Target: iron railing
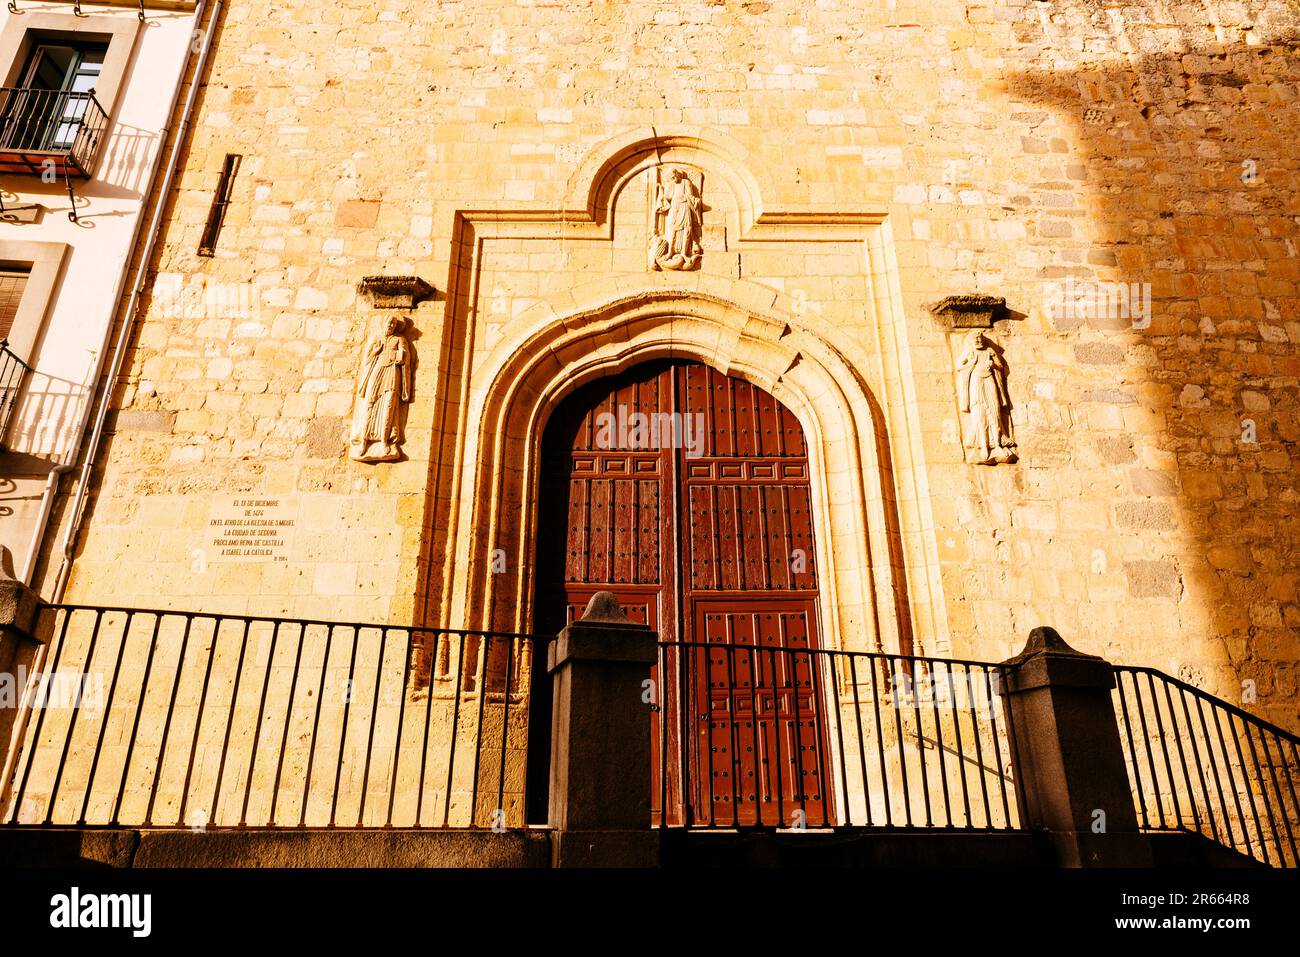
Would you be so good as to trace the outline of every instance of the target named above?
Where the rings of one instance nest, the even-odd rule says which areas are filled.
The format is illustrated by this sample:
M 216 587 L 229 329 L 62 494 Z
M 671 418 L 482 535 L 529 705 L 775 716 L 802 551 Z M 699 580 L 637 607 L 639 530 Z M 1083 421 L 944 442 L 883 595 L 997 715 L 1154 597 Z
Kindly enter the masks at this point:
M 48 649 L 39 676 L 30 683 L 22 739 L 0 803 L 0 822 L 6 825 L 134 826 L 161 828 L 354 827 L 522 827 L 526 728 L 521 696 L 533 642 L 528 635 L 427 629 L 156 610 L 50 605 L 40 608 L 37 628 Z
M 7 339 L 0 341 L 0 448 L 5 448 L 8 430 L 24 381 L 31 370 L 27 363 L 12 352 Z
M 1196 832 L 1264 863 L 1286 867 L 1298 866 L 1295 832 L 1300 830 L 1300 813 L 1295 782 L 1300 773 L 1300 738 L 1212 695 L 1152 668 L 1117 667 L 1114 699 L 1141 828 L 1156 830 L 1176 829 Z
M 27 88 L 0 88 L 0 172 L 41 174 L 52 171 L 57 175 L 90 176 L 104 140 L 108 122 L 107 114 L 93 92 L 81 92 Z
M 651 722 L 658 756 L 652 803 L 656 822 L 669 826 L 735 829 L 758 828 L 915 827 L 1015 830 L 1022 828 L 1014 736 L 1004 698 L 998 694 L 1001 666 L 981 662 L 753 644 L 661 642 L 656 681 L 664 688 Z

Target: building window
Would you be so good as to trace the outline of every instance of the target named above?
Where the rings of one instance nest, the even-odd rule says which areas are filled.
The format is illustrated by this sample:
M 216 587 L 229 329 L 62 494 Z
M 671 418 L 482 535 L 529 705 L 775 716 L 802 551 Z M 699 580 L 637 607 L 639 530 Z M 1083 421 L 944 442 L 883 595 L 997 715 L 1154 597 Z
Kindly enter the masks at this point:
M 100 76 L 107 50 L 107 43 L 42 44 L 35 47 L 26 66 L 23 85 L 27 102 L 21 104 L 16 124 L 19 139 L 32 149 L 70 149 Z
M 65 172 L 58 159 L 66 155 L 83 175 L 95 150 L 107 118 L 95 95 L 108 48 L 106 43 L 73 43 L 61 41 L 36 43 L 20 74 L 20 85 L 7 90 L 0 113 L 0 149 L 21 152 L 22 165 Z
M 33 11 L 7 18 L 0 30 L 0 173 L 38 175 L 48 181 L 92 177 L 108 135 L 109 120 L 128 72 L 141 24 L 134 15 L 93 15 Z
M 19 311 L 19 306 L 30 275 L 30 268 L 9 266 L 0 266 L 0 341 L 7 341 Z

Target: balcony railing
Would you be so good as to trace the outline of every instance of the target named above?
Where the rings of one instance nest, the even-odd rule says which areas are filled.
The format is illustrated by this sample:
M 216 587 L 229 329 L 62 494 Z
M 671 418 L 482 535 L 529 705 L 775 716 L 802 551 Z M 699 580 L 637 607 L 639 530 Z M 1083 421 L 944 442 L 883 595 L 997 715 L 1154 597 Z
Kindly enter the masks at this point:
M 21 748 L 0 801 L 0 824 L 214 829 L 277 827 L 521 827 L 524 820 L 522 779 L 527 735 L 519 679 L 532 654 L 530 636 L 180 612 L 53 605 L 41 607 L 36 628 L 48 651 L 40 675 L 29 686 Z
M 659 757 L 652 800 L 656 820 L 668 825 L 708 829 L 882 827 L 955 828 L 989 830 L 1021 830 L 1014 733 L 1000 688 L 1002 666 L 980 662 L 773 645 L 674 642 L 661 644 L 657 672 L 665 694 L 651 724 Z
M 1300 738 L 1193 686 L 1147 667 L 1116 667 L 1116 710 L 1140 823 L 1145 829 L 1193 831 L 1274 867 L 1296 867 L 1300 862 L 1295 839 L 1300 827 L 1300 805 L 1295 788 L 1300 771 Z
M 25 380 L 31 369 L 26 363 L 10 350 L 8 340 L 0 340 L 0 449 L 5 448 L 8 429 Z
M 107 114 L 92 92 L 79 92 L 25 88 L 0 88 L 0 173 L 52 174 L 58 177 L 90 177 L 104 141 L 108 122 Z
M 539 638 L 530 635 L 74 605 L 41 605 L 33 634 L 45 650 L 36 677 L 14 676 L 25 692 L 14 737 L 19 744 L 0 782 L 0 826 L 195 828 L 524 828 L 530 684 Z M 1009 665 L 801 647 L 781 641 L 663 642 L 644 694 L 650 709 L 652 822 L 666 828 L 718 830 L 927 829 L 1023 832 L 1041 782 L 1023 779 L 1017 730 L 1026 718 L 1016 695 L 1001 693 Z M 1141 829 L 1192 831 L 1276 867 L 1297 865 L 1299 737 L 1153 669 L 1118 667 L 1114 711 Z

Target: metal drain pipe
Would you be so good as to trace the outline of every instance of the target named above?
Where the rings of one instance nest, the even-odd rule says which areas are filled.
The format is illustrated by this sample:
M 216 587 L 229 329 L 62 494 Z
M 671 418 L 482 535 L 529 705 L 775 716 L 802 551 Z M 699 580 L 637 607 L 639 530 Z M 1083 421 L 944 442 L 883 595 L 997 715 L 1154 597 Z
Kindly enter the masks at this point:
M 201 25 L 208 0 L 198 0 L 194 22 L 196 32 L 202 32 L 202 41 L 197 62 L 150 220 L 145 247 L 142 251 L 133 281 L 129 300 L 123 313 L 121 326 L 95 415 L 92 432 L 86 445 L 76 493 L 69 510 L 70 518 L 59 548 L 60 562 L 51 599 L 55 604 L 62 600 L 72 565 L 72 555 L 84 514 L 89 484 L 115 388 L 133 331 L 140 298 L 146 284 L 149 265 L 160 233 L 162 216 L 176 175 L 179 157 L 188 132 L 201 82 L 211 52 L 215 31 L 225 0 L 215 0 L 207 31 L 203 31 Z M 191 56 L 187 56 L 179 78 L 168 116 L 174 115 L 188 65 L 194 52 L 191 44 Z M 157 162 L 161 160 L 161 147 L 166 141 L 167 128 L 164 129 Z M 98 382 L 100 369 L 96 369 L 94 380 Z M 158 175 L 156 164 L 151 180 Z M 84 434 L 84 421 L 78 434 Z M 50 509 L 45 508 L 46 522 Z M 44 531 L 40 524 L 38 534 Z

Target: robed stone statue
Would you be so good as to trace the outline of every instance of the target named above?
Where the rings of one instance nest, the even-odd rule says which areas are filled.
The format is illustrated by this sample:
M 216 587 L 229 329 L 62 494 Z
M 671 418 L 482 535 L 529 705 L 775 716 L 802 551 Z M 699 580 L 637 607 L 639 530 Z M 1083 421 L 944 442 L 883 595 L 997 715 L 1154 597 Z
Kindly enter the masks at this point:
M 956 385 L 960 409 L 965 415 L 963 442 L 969 461 L 989 465 L 1016 461 L 1017 455 L 1011 419 L 1011 405 L 1007 384 L 1008 366 L 999 349 L 985 335 L 981 329 L 971 333 L 957 368 Z
M 404 319 L 394 317 L 387 322 L 385 332 L 371 337 L 366 343 L 359 371 L 349 449 L 351 459 L 362 462 L 392 461 L 400 458 L 406 408 L 413 396 L 412 351 L 404 332 Z

